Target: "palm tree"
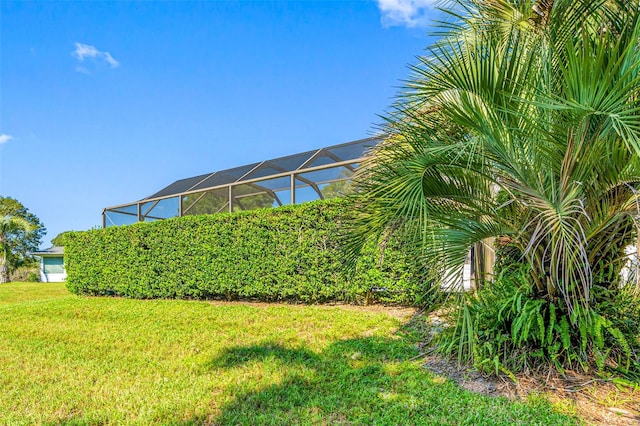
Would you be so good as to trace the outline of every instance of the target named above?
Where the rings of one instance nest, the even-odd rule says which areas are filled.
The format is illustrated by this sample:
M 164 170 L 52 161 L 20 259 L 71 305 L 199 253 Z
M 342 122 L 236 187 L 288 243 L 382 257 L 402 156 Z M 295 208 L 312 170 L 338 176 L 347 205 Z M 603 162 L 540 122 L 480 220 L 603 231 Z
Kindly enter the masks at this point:
M 9 241 L 9 235 L 16 231 L 32 232 L 33 226 L 25 219 L 17 216 L 5 215 L 0 217 L 0 283 L 5 283 L 10 281 L 9 274 L 9 259 L 11 255 L 11 247 Z
M 536 296 L 545 300 L 561 302 L 575 325 L 595 303 L 592 291 L 596 285 L 615 291 L 619 286 L 618 273 L 624 264 L 624 246 L 634 242 L 640 216 L 640 6 L 638 1 L 612 0 L 457 0 L 450 10 L 452 20 L 441 23 L 442 37 L 419 62 L 383 126 L 390 139 L 374 149 L 372 158 L 362 166 L 356 179 L 360 194 L 352 247 L 356 250 L 369 235 L 380 235 L 399 222 L 410 223 L 429 263 L 444 273 L 459 271 L 470 247 L 496 237 L 512 246 L 530 267 L 529 278 Z

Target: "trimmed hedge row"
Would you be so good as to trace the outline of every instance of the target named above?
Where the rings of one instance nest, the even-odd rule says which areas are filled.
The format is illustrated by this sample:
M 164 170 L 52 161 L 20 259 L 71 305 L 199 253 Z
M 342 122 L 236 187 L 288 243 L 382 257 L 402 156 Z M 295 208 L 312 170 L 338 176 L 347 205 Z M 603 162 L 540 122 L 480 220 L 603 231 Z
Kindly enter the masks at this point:
M 189 216 L 148 223 L 71 233 L 65 237 L 65 265 L 68 276 L 67 287 L 75 294 L 114 295 L 136 298 L 191 298 L 256 299 L 266 301 L 317 302 L 337 301 L 352 303 L 378 302 L 408 305 L 420 305 L 428 292 L 419 278 L 423 272 L 417 258 L 403 250 L 401 240 L 391 240 L 385 249 L 383 265 L 378 267 L 380 254 L 375 243 L 365 249 L 354 272 L 344 271 L 338 225 L 350 206 L 345 200 L 329 200 L 298 205 L 228 214 Z

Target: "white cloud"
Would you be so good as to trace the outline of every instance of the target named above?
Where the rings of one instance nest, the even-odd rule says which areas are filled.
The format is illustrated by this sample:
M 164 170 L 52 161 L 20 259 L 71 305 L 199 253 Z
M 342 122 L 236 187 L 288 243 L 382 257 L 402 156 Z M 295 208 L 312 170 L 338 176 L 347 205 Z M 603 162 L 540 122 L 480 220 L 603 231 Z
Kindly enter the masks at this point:
M 428 10 L 433 8 L 441 0 L 377 0 L 377 4 L 382 15 L 381 20 L 384 27 L 397 26 L 402 26 L 413 27 L 424 26 L 428 24 L 427 14 Z
M 112 56 L 109 52 L 105 51 L 100 51 L 94 46 L 86 44 L 75 42 L 75 49 L 72 53 L 73 56 L 77 58 L 81 62 L 85 62 L 86 59 L 91 60 L 97 63 L 102 62 L 106 62 L 111 68 L 115 68 L 119 66 L 119 62 L 115 59 Z M 83 72 L 79 70 L 87 70 L 83 67 L 77 67 L 76 70 L 81 72 Z
M 11 140 L 14 139 L 13 137 L 7 134 L 0 134 L 0 145 L 6 143 Z

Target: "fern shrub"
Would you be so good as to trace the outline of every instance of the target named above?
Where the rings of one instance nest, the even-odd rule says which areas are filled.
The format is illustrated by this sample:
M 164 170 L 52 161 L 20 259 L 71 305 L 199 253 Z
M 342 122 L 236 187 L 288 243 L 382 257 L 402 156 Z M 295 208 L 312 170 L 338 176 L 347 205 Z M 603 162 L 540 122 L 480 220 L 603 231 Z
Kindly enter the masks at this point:
M 640 379 L 640 297 L 629 288 L 621 288 L 614 290 L 602 288 L 594 292 L 593 308 L 585 312 L 569 312 L 561 298 L 550 299 L 536 294 L 528 279 L 529 275 L 528 267 L 520 264 L 512 264 L 502 269 L 496 279 L 474 294 L 466 294 L 452 318 L 453 325 L 439 336 L 438 347 L 442 353 L 457 356 L 460 362 L 471 363 L 485 373 L 512 375 L 517 372 L 542 371 L 551 367 L 561 372 L 571 369 L 602 374 L 614 374 Z

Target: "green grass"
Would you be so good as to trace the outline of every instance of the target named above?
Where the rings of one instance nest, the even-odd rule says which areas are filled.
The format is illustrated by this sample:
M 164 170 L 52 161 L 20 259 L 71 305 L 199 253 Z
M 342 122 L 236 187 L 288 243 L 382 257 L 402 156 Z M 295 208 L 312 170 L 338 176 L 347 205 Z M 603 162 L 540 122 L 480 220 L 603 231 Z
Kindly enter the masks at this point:
M 13 284 L 0 285 L 0 424 L 172 424 L 268 424 L 279 425 L 336 424 L 361 425 L 520 424 L 574 424 L 577 420 L 559 412 L 544 400 L 532 399 L 524 403 L 476 395 L 423 369 L 420 362 L 409 360 L 417 354 L 415 329 L 386 313 L 324 306 L 299 306 L 235 304 L 215 304 L 204 302 L 77 297 L 68 293 L 62 284 Z

